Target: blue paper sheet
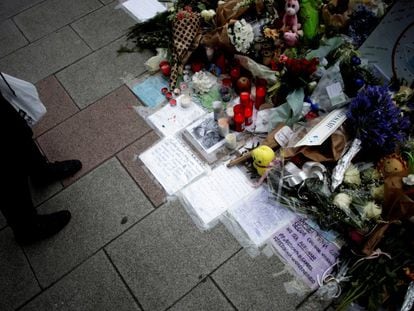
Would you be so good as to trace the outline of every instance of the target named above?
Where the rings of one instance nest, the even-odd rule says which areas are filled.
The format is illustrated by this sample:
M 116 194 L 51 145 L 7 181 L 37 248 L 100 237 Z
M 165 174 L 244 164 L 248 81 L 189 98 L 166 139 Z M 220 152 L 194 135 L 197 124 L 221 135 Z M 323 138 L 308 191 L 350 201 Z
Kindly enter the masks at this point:
M 161 93 L 161 89 L 168 86 L 168 82 L 163 76 L 159 75 L 152 75 L 138 82 L 131 87 L 131 89 L 136 96 L 140 99 L 145 106 L 152 108 L 156 107 L 162 103 L 166 100 L 165 96 Z

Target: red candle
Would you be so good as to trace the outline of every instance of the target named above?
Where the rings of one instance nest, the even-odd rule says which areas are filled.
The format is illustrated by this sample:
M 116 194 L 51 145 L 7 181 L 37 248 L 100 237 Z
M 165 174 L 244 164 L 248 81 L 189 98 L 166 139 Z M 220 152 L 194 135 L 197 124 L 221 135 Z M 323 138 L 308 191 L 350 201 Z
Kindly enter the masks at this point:
M 240 104 L 236 105 L 233 108 L 233 115 L 240 114 L 244 114 L 244 106 Z
M 256 97 L 255 108 L 258 110 L 263 103 L 265 102 L 266 92 L 266 86 L 257 86 L 256 89 Z
M 201 71 L 204 65 L 203 63 L 199 62 L 193 62 L 191 65 L 192 71 L 195 73 Z
M 232 87 L 232 82 L 230 78 L 224 78 L 222 81 L 222 85 L 226 87 Z
M 242 132 L 245 128 L 245 118 L 243 114 L 242 113 L 238 113 L 234 115 L 234 125 L 235 131 L 240 132 Z
M 249 106 L 250 98 L 250 93 L 246 92 L 241 92 L 240 95 L 240 104 L 244 107 L 245 107 Z
M 244 111 L 245 121 L 245 126 L 248 126 L 252 124 L 253 120 L 253 112 L 252 107 L 248 107 L 250 106 L 246 107 Z

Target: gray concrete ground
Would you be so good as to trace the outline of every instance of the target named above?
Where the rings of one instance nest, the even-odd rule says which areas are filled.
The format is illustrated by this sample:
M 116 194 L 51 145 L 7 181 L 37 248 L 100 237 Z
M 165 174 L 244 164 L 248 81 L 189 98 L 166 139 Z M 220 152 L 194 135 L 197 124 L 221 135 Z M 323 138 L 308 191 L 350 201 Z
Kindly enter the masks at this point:
M 163 191 L 148 175 L 135 156 L 153 143 L 158 137 L 132 107 L 141 104 L 125 85 L 125 80 L 142 75 L 145 70 L 143 63 L 152 53 L 117 55 L 116 51 L 125 40 L 125 34 L 134 21 L 122 11 L 114 8 L 118 3 L 104 0 L 2 0 L 0 4 L 0 71 L 34 82 L 49 112 L 35 129 L 36 139 L 41 149 L 51 161 L 77 157 L 85 163 L 82 171 L 72 178 L 49 186 L 45 189 L 33 189 L 33 199 L 40 213 L 69 209 L 74 217 L 69 225 L 55 237 L 28 247 L 20 247 L 15 243 L 11 230 L 0 214 L 0 310 L 254 310 L 292 310 L 301 297 L 286 294 L 283 284 L 292 276 L 278 273 L 284 266 L 274 257 L 269 258 L 263 255 L 252 259 L 222 225 L 207 232 L 198 230 L 179 202 L 167 202 Z

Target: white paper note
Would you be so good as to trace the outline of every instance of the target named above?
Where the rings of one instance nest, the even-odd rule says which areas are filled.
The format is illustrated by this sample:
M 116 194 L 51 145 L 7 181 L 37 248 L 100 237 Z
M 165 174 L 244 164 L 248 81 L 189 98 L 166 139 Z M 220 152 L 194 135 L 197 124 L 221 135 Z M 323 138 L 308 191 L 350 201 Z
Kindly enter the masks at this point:
M 158 13 L 166 11 L 166 7 L 156 0 L 128 0 L 124 2 L 123 1 L 122 6 L 129 11 L 129 13 L 136 17 L 140 21 L 145 21 L 153 17 Z
M 172 136 L 181 130 L 194 121 L 202 116 L 207 113 L 203 109 L 194 103 L 192 103 L 189 107 L 185 108 L 181 107 L 180 102 L 181 96 L 177 98 L 177 105 L 172 107 L 169 103 L 148 117 L 148 120 L 165 136 Z
M 207 225 L 221 215 L 234 204 L 245 197 L 254 190 L 250 182 L 242 171 L 237 167 L 229 168 L 224 164 L 216 168 L 211 172 L 188 186 L 181 191 L 185 200 L 192 208 L 203 223 Z
M 286 208 L 279 205 L 275 202 L 269 199 L 269 195 L 268 190 L 264 187 L 257 189 L 245 199 L 239 202 L 228 211 L 231 216 L 235 219 L 248 236 L 254 243 L 258 247 L 262 245 L 278 230 L 291 221 L 295 217 L 294 213 Z
M 208 170 L 207 166 L 197 158 L 195 154 L 181 141 L 174 137 L 167 137 L 162 140 L 141 154 L 139 157 L 158 181 L 159 181 L 169 195 L 172 195 Z

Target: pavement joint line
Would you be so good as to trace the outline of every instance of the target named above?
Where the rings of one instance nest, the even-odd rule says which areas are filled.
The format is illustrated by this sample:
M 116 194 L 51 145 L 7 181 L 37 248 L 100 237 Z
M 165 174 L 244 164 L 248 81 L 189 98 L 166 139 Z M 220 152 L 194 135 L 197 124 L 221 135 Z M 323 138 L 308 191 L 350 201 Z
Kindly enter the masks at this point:
M 15 14 L 10 16 L 3 20 L 0 21 L 3 21 L 9 19 L 11 19 L 24 12 L 36 6 L 41 4 L 42 3 L 48 1 L 46 0 L 42 0 L 44 1 L 40 1 L 34 4 L 30 5 L 26 8 L 23 9 Z
M 89 49 L 93 51 L 95 50 L 88 44 L 88 43 L 76 30 L 72 25 L 74 23 L 71 23 L 67 25 L 70 29 L 72 29 L 75 34 L 80 38 L 82 42 L 84 42 Z
M 127 283 L 124 278 L 111 258 L 105 249 L 103 249 L 103 251 L 107 258 L 110 263 L 113 267 L 116 272 L 124 285 L 129 293 L 132 297 L 136 304 L 137 304 L 141 311 L 144 311 L 144 309 L 142 305 L 134 294 L 132 290 Z
M 164 310 L 166 311 L 169 310 L 180 301 L 185 297 L 191 293 L 194 289 L 202 283 L 206 282 L 207 279 L 210 279 L 225 298 L 231 305 L 235 310 L 238 310 L 231 301 L 225 294 L 223 290 L 218 286 L 212 277 L 212 274 L 216 271 L 222 266 L 239 253 L 239 252 L 244 249 L 241 247 L 224 261 L 215 268 L 208 274 L 204 276 L 199 281 L 196 285 L 195 285 L 189 290 L 181 296 L 174 302 L 168 307 Z
M 24 247 L 19 245 L 19 246 L 21 249 L 31 270 L 41 291 L 43 290 L 43 288 L 38 278 L 32 265 L 26 252 Z
M 24 45 L 25 46 L 31 43 L 31 42 L 24 32 L 21 29 L 14 19 L 15 18 L 10 18 L 10 19 L 14 25 L 15 25 L 18 30 L 27 41 L 27 43 L 28 44 Z
M 211 274 L 209 277 L 212 282 L 215 286 L 217 288 L 227 301 L 234 309 L 234 310 L 238 311 L 238 309 L 228 296 L 226 294 L 223 289 L 219 286 L 212 276 Z

